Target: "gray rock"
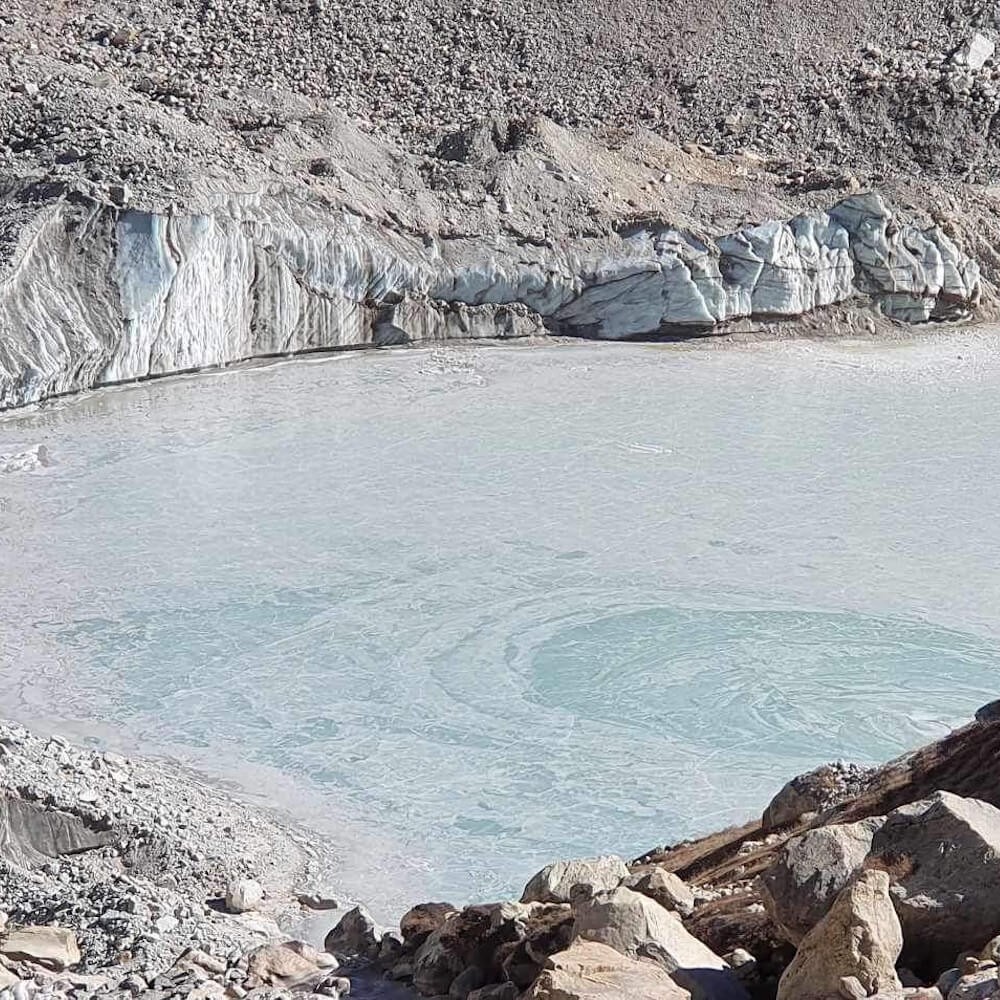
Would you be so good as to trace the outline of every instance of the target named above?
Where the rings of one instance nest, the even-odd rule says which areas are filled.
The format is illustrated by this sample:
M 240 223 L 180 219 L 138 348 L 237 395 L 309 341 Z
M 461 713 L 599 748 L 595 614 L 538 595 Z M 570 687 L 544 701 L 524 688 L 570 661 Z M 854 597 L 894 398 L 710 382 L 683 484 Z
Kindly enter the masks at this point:
M 623 860 L 615 855 L 590 859 L 582 859 L 558 862 L 544 868 L 529 881 L 521 895 L 521 902 L 562 903 L 571 902 L 574 888 L 581 885 L 589 895 L 616 888 L 630 873 Z
M 914 968 L 945 967 L 970 944 L 980 946 L 992 938 L 1000 926 L 1000 897 L 992 888 L 1000 882 L 1000 810 L 989 804 L 940 791 L 934 797 L 893 811 L 873 839 L 871 854 L 894 873 L 893 898 L 902 924 L 905 942 L 904 960 Z
M 996 967 L 991 969 L 975 972 L 961 977 L 952 987 L 947 995 L 947 1000 L 991 1000 L 1000 989 Z
M 760 880 L 762 898 L 768 911 L 790 940 L 797 944 L 825 916 L 837 895 L 860 869 L 871 850 L 874 835 L 886 821 L 883 817 L 875 817 L 851 824 L 833 825 L 810 830 L 788 842 Z
M 956 52 L 954 58 L 957 63 L 967 66 L 972 70 L 980 71 L 988 60 L 992 59 L 996 50 L 996 45 L 994 41 L 980 32 L 976 32 L 969 37 Z
M 768 832 L 797 820 L 805 813 L 821 813 L 859 794 L 871 770 L 854 765 L 827 764 L 791 780 L 780 790 L 765 810 L 762 819 L 763 831 Z

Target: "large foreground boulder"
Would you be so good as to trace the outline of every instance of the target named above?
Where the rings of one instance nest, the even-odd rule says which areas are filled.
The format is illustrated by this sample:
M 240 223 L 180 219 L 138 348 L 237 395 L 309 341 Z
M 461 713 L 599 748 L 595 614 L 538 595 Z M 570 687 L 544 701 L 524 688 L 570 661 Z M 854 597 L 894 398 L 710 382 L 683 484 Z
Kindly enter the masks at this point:
M 577 940 L 566 950 L 548 958 L 545 968 L 524 996 L 524 1000 L 654 1000 L 688 1000 L 690 993 L 676 984 L 666 972 L 653 961 L 628 958 L 607 946 L 596 942 Z
M 727 963 L 686 930 L 678 917 L 648 897 L 627 888 L 621 887 L 577 904 L 574 931 L 579 938 L 604 944 L 627 956 L 655 958 L 666 969 L 677 984 L 690 991 L 693 997 L 714 1000 L 745 997 L 745 992 Z
M 874 817 L 857 823 L 827 826 L 811 830 L 789 841 L 769 870 L 761 877 L 761 895 L 769 913 L 791 942 L 797 944 L 825 916 L 838 894 L 862 867 L 872 848 L 873 837 L 886 821 L 883 817 Z
M 990 804 L 941 791 L 931 798 L 895 810 L 874 838 L 868 864 L 886 868 L 893 877 L 892 893 L 904 932 L 904 962 L 915 968 L 932 966 L 936 970 L 950 965 L 962 950 L 983 948 L 1000 930 L 1000 810 Z
M 591 859 L 580 859 L 557 862 L 546 867 L 536 874 L 527 884 L 521 898 L 522 903 L 538 902 L 545 903 L 568 903 L 573 901 L 574 893 L 588 895 L 617 888 L 629 875 L 629 871 L 623 860 L 616 856 L 604 856 Z
M 889 892 L 890 879 L 886 872 L 867 870 L 841 892 L 827 915 L 802 941 L 794 959 L 781 978 L 776 1000 L 825 1000 L 839 995 L 842 980 L 852 977 L 862 984 L 867 996 L 884 991 L 902 990 L 894 967 L 903 945 L 902 931 Z
M 270 944 L 259 947 L 248 955 L 248 975 L 255 985 L 273 986 L 290 990 L 317 983 L 337 967 L 337 962 L 331 955 L 318 952 L 302 942 L 295 941 L 281 944 Z

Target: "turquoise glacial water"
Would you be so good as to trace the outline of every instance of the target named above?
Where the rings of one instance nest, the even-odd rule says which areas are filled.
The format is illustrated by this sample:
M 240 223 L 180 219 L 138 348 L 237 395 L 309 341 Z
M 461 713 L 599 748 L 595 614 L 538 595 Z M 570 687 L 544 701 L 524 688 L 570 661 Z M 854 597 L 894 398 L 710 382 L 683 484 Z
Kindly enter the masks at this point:
M 942 733 L 999 693 L 1000 585 L 998 553 L 1000 340 L 969 332 L 893 346 L 806 343 L 716 347 L 563 344 L 514 348 L 468 347 L 344 356 L 149 383 L 0 418 L 0 455 L 46 444 L 55 465 L 0 475 L 0 672 L 8 715 L 136 752 L 170 755 L 315 827 L 337 852 L 332 883 L 389 916 L 419 898 L 475 899 L 516 892 L 534 870 L 555 857 L 609 851 L 632 854 L 757 813 L 788 776 L 832 758 L 879 762 Z

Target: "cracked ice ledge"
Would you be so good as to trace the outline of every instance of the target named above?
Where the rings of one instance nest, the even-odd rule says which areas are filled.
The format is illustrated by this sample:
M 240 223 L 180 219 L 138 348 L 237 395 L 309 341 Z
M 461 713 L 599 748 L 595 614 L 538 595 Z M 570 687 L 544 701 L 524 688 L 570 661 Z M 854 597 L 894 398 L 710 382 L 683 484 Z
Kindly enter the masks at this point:
M 278 197 L 232 199 L 208 215 L 161 215 L 59 204 L 48 207 L 28 228 L 8 272 L 0 274 L 0 409 L 103 384 L 306 350 L 479 337 L 515 337 L 547 332 L 612 339 L 647 336 L 666 330 L 708 331 L 737 319 L 791 318 L 854 298 L 906 323 L 969 315 L 980 301 L 979 267 L 938 228 L 923 230 L 897 220 L 876 193 L 851 196 L 830 209 L 784 221 L 770 221 L 706 242 L 667 227 L 636 227 L 615 240 L 585 240 L 560 249 L 524 245 L 500 238 L 439 241 L 404 235 L 329 209 Z

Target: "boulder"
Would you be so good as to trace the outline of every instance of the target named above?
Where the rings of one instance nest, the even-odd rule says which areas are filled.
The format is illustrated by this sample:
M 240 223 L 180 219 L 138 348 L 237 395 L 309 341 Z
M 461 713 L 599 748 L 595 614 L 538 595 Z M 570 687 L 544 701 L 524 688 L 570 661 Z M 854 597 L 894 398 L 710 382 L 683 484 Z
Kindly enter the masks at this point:
M 525 989 L 536 979 L 548 957 L 568 947 L 574 935 L 575 919 L 572 907 L 566 904 L 508 903 L 501 905 L 492 918 L 493 927 L 507 941 L 514 937 L 514 943 L 502 944 L 495 956 L 499 959 L 503 979 L 511 981 Z
M 885 822 L 885 817 L 874 817 L 856 823 L 833 825 L 810 830 L 792 839 L 784 846 L 773 864 L 763 875 L 760 881 L 762 899 L 771 917 L 791 942 L 797 944 L 825 916 L 837 895 L 862 867 L 870 851 L 875 834 Z
M 745 997 L 746 993 L 725 961 L 687 931 L 678 917 L 648 897 L 625 887 L 602 893 L 576 906 L 575 936 L 587 941 L 596 941 L 630 957 L 654 957 L 666 970 L 677 984 L 690 991 L 694 998 Z
M 645 865 L 638 868 L 622 883 L 624 886 L 651 898 L 665 908 L 679 913 L 683 916 L 689 916 L 694 910 L 695 900 L 693 891 L 680 877 L 659 865 Z
M 27 926 L 8 932 L 0 941 L 0 955 L 15 961 L 23 961 L 36 964 L 55 972 L 62 972 L 80 962 L 81 955 L 75 934 L 67 929 L 50 926 Z
M 227 887 L 225 895 L 225 906 L 232 913 L 244 913 L 258 909 L 263 902 L 265 893 L 262 884 L 252 879 L 238 879 L 230 883 Z
M 557 862 L 544 868 L 529 881 L 521 897 L 521 902 L 564 903 L 572 902 L 574 889 L 580 885 L 589 895 L 617 888 L 629 875 L 629 871 L 623 860 L 616 856 L 604 856 L 592 859 L 581 859 Z
M 412 958 L 412 975 L 415 988 L 424 995 L 435 996 L 448 993 L 469 969 L 477 969 L 484 978 L 471 991 L 491 983 L 510 981 L 520 988 L 526 988 L 534 981 L 548 956 L 563 949 L 569 944 L 574 924 L 573 910 L 568 904 L 516 903 L 498 903 L 468 907 L 447 917 L 421 944 Z M 461 980 L 460 989 L 475 978 L 470 974 L 469 980 Z
M 413 987 L 424 996 L 441 996 L 447 994 L 454 980 L 470 966 L 470 958 L 483 934 L 485 921 L 476 921 L 468 918 L 466 911 L 450 917 L 426 938 L 414 955 L 412 963 Z
M 409 948 L 416 948 L 425 941 L 428 936 L 436 930 L 451 916 L 459 911 L 449 903 L 439 902 L 431 902 L 416 905 L 404 914 L 400 921 L 400 931 L 404 944 Z
M 377 956 L 383 932 L 364 906 L 359 905 L 349 911 L 327 935 L 324 942 L 324 947 L 326 951 L 339 957 L 350 957 L 373 958 Z
M 947 994 L 947 1000 L 991 1000 L 1000 990 L 1000 983 L 998 979 L 996 967 L 971 973 L 960 978 Z
M 981 949 L 1000 931 L 1000 894 L 995 890 L 1000 881 L 1000 810 L 990 804 L 940 791 L 931 798 L 894 810 L 874 837 L 868 865 L 886 868 L 893 877 L 892 896 L 904 931 L 904 962 L 915 970 L 937 972 L 953 963 L 956 955 L 970 948 Z
M 330 973 L 330 965 L 315 960 L 321 956 L 310 949 L 293 947 L 289 944 L 263 945 L 248 954 L 248 975 L 260 985 L 272 986 L 284 989 L 293 989 L 309 984 L 316 984 Z
M 480 989 L 485 983 L 485 974 L 478 966 L 469 966 L 452 981 L 448 994 L 449 1000 L 466 1000 L 471 992 Z
M 114 834 L 99 823 L 22 798 L 11 790 L 0 792 L 0 860 L 18 869 L 31 870 L 56 857 L 77 854 L 109 845 L 114 842 Z
M 895 964 L 902 949 L 903 935 L 889 892 L 890 880 L 887 872 L 867 871 L 842 890 L 828 913 L 801 942 L 795 957 L 782 976 L 779 984 L 777 1000 L 825 1000 L 840 994 L 843 981 L 854 977 L 869 995 L 884 991 L 901 991 L 902 987 L 895 970 Z
M 550 957 L 545 968 L 524 996 L 524 1000 L 622 1000 L 628 998 L 647 1000 L 687 1000 L 690 996 L 688 991 L 678 986 L 665 971 L 652 961 L 628 958 L 608 946 L 595 942 L 578 940 L 566 950 Z
M 793 822 L 805 813 L 821 813 L 859 794 L 872 771 L 856 765 L 836 763 L 823 765 L 788 782 L 776 795 L 765 810 L 762 819 L 762 830 L 768 832 Z

